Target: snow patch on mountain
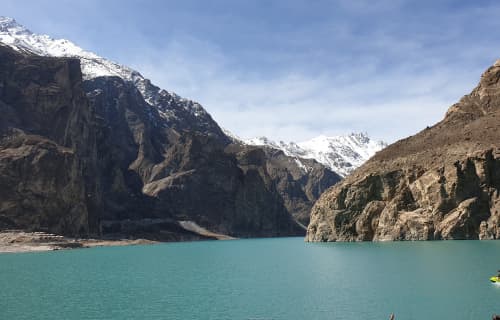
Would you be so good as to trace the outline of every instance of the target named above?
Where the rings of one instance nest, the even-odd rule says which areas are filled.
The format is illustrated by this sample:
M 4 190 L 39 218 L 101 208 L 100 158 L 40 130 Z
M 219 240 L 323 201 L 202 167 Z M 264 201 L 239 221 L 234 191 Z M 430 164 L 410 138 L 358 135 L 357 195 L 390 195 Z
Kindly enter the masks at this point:
M 384 142 L 371 140 L 366 133 L 352 133 L 348 135 L 327 137 L 323 135 L 317 137 L 310 140 L 298 143 L 292 142 L 276 142 L 265 137 L 261 137 L 245 140 L 244 143 L 251 145 L 266 146 L 277 149 L 282 150 L 286 155 L 297 158 L 314 159 L 328 167 L 335 172 L 343 177 L 345 177 L 366 161 L 378 151 L 387 146 Z

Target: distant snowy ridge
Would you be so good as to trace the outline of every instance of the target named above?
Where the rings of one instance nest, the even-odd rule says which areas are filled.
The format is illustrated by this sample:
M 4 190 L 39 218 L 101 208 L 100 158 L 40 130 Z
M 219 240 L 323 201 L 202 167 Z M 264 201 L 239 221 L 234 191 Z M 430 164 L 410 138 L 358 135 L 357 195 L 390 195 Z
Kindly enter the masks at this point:
M 165 101 L 182 107 L 196 117 L 210 117 L 200 104 L 190 100 L 182 98 L 175 94 L 159 88 L 151 84 L 149 80 L 145 78 L 138 72 L 130 68 L 111 61 L 79 47 L 70 41 L 63 39 L 54 39 L 46 35 L 35 34 L 11 18 L 0 16 L 0 42 L 7 45 L 20 52 L 27 52 L 43 56 L 60 57 L 71 57 L 80 59 L 81 63 L 82 72 L 84 79 L 90 79 L 102 76 L 116 76 L 133 83 L 150 105 L 158 107 L 161 116 L 167 119 L 176 117 L 175 112 L 165 107 Z
M 277 149 L 282 150 L 286 155 L 297 158 L 313 159 L 323 164 L 341 176 L 345 177 L 366 161 L 378 151 L 387 146 L 387 144 L 381 141 L 375 141 L 369 138 L 367 134 L 363 133 L 352 133 L 348 135 L 327 137 L 322 135 L 307 141 L 298 143 L 292 142 L 287 143 L 282 141 L 276 142 L 264 137 L 255 138 L 243 141 L 248 145 L 266 146 Z

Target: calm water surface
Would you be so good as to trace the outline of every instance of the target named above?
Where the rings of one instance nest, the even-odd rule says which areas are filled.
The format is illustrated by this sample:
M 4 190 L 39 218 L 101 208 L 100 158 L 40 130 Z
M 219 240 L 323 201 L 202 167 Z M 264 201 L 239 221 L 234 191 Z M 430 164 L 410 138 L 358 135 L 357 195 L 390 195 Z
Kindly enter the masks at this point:
M 112 247 L 40 253 L 0 254 L 0 319 L 261 319 L 387 319 L 390 312 L 394 312 L 397 319 L 491 319 L 492 313 L 500 313 L 500 286 L 489 283 L 488 278 L 500 268 L 500 241 L 471 241 L 305 244 L 302 238 L 284 238 L 209 242 L 173 243 L 146 246 Z

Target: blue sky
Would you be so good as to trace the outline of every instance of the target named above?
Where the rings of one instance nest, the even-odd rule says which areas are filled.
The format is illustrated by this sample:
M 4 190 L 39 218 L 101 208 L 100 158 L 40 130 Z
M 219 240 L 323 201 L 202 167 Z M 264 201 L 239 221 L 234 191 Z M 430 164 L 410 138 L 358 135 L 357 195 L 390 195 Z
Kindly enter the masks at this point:
M 89 50 L 136 69 L 161 87 L 200 102 L 222 126 L 244 138 L 265 135 L 277 140 L 300 141 L 322 134 L 328 135 L 365 131 L 375 138 L 391 142 L 417 132 L 441 119 L 449 106 L 471 91 L 484 70 L 500 57 L 500 1 L 357 1 L 353 0 L 323 1 L 236 1 L 189 1 L 96 1 L 42 1 L 2 0 L 0 15 L 11 16 L 36 33 L 46 33 L 56 38 L 66 38 Z

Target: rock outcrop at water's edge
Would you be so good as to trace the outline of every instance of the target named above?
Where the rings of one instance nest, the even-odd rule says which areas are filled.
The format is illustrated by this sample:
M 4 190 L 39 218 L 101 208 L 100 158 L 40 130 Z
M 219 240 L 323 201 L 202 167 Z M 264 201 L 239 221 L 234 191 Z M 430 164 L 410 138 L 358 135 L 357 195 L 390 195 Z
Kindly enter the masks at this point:
M 324 193 L 313 207 L 306 237 L 306 241 L 361 241 L 463 239 L 500 239 L 500 61 L 482 75 L 479 85 L 471 92 L 450 108 L 442 121 L 413 136 L 394 143 L 381 151 L 343 181 Z

